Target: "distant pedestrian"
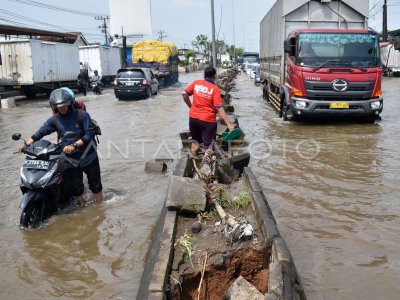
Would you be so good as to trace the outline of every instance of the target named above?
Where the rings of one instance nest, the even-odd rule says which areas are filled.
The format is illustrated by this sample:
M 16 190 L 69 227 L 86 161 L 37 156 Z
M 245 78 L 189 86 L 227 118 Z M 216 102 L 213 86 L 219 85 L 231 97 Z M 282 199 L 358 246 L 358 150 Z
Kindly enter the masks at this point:
M 90 78 L 90 82 L 95 82 L 101 87 L 103 87 L 102 77 L 98 72 L 96 69 L 94 72 L 94 75 Z
M 184 101 L 190 109 L 189 112 L 189 127 L 193 141 L 191 148 L 191 152 L 193 156 L 196 156 L 199 145 L 203 145 L 204 149 L 209 149 L 212 145 L 216 137 L 217 128 L 216 117 L 217 112 L 222 117 L 230 131 L 234 129 L 234 125 L 229 120 L 222 105 L 221 93 L 219 87 L 215 84 L 216 76 L 216 70 L 212 67 L 206 67 L 204 71 L 204 80 L 196 80 L 192 83 L 181 93 Z M 189 96 L 193 96 L 193 102 L 191 102 Z
M 77 78 L 78 78 L 78 90 L 83 93 L 84 96 L 86 96 L 87 92 L 87 87 L 89 80 L 89 78 L 87 70 L 83 69 L 82 69 L 80 73 Z

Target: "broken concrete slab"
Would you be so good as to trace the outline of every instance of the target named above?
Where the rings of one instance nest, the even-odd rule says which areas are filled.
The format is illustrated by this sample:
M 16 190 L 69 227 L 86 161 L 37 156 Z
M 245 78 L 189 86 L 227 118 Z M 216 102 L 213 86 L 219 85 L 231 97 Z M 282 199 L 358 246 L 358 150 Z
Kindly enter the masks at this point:
M 265 300 L 279 300 L 282 298 L 278 298 L 275 294 L 269 293 L 265 295 Z
M 223 107 L 226 113 L 233 113 L 235 110 L 233 105 L 229 104 L 225 105 L 223 105 Z
M 240 174 L 242 174 L 245 167 L 246 167 L 249 165 L 250 157 L 250 153 L 244 153 L 233 156 L 231 159 L 231 163 L 233 168 L 239 171 Z
M 147 161 L 145 167 L 145 171 L 149 173 L 162 173 L 166 171 L 167 170 L 167 166 L 165 162 L 159 161 Z
M 194 213 L 198 213 L 205 210 L 206 206 L 206 194 L 202 182 L 196 179 L 185 177 L 180 177 L 172 175 L 170 179 L 169 187 L 167 196 L 166 205 L 168 209 L 172 210 L 176 210 L 189 212 Z
M 260 300 L 264 300 L 264 295 L 259 292 L 255 287 L 244 278 L 240 275 L 225 294 L 223 299 L 226 300 L 240 300 L 245 299 Z

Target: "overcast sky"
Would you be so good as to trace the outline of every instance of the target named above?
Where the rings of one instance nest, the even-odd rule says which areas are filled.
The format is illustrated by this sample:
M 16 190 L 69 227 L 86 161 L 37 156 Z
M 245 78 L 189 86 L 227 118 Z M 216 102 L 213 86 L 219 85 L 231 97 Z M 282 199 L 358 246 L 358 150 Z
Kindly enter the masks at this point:
M 108 0 L 70 0 L 66 1 L 56 0 L 0 0 L 0 23 L 19 26 L 25 26 L 55 31 L 82 31 L 90 42 L 104 42 L 104 36 L 97 27 L 102 24 L 94 19 L 94 15 L 108 15 Z M 148 40 L 158 38 L 158 31 L 163 30 L 167 36 L 164 40 L 174 41 L 180 47 L 190 48 L 192 42 L 198 34 L 206 34 L 211 40 L 211 0 L 151 0 L 152 25 L 153 35 L 143 37 Z M 276 0 L 214 0 L 216 30 L 219 39 L 223 40 L 228 44 L 233 44 L 235 39 L 236 47 L 243 47 L 248 51 L 259 51 L 259 22 Z M 382 31 L 382 6 L 383 0 L 369 0 L 371 10 L 370 15 L 369 26 L 378 31 Z M 400 29 L 400 0 L 387 0 L 388 5 L 388 30 Z M 86 15 L 76 14 L 65 11 L 50 10 L 45 8 L 24 4 L 28 2 L 43 3 L 66 9 L 78 10 Z M 233 27 L 236 32 L 233 36 Z M 234 7 L 232 12 L 232 2 Z

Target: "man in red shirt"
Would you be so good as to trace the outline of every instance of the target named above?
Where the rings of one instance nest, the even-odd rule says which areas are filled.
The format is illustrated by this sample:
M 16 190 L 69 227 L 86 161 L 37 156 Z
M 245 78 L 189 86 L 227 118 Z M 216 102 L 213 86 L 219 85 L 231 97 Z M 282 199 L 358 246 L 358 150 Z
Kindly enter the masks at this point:
M 222 106 L 222 102 L 220 90 L 215 83 L 216 77 L 216 70 L 212 67 L 206 67 L 204 71 L 204 80 L 196 80 L 185 89 L 182 92 L 183 99 L 189 108 L 189 127 L 193 141 L 191 148 L 192 155 L 196 157 L 199 144 L 204 144 L 204 148 L 210 148 L 216 137 L 217 128 L 216 117 L 217 112 L 222 117 L 230 131 L 234 129 L 234 125 L 229 120 Z M 193 102 L 191 102 L 189 96 L 193 96 Z

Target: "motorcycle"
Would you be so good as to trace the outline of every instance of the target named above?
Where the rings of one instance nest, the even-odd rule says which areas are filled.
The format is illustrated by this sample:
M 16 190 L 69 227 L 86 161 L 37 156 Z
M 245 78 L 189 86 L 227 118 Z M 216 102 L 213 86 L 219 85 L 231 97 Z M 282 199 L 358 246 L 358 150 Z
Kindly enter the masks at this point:
M 98 95 L 102 94 L 101 88 L 98 81 L 90 81 L 89 85 L 92 92 L 93 92 Z
M 69 163 L 60 143 L 55 144 L 45 140 L 40 140 L 28 145 L 24 139 L 24 146 L 23 153 L 28 154 L 25 158 L 20 172 L 21 178 L 20 188 L 23 195 L 19 206 L 22 210 L 20 218 L 20 228 L 24 229 L 29 227 L 36 228 L 40 227 L 43 222 L 50 217 L 58 213 L 73 203 L 76 183 L 74 179 L 77 169 L 73 168 L 73 164 Z M 16 133 L 12 135 L 12 139 L 16 141 L 21 139 L 21 134 Z M 64 135 L 70 138 L 75 136 L 75 132 L 68 132 Z

